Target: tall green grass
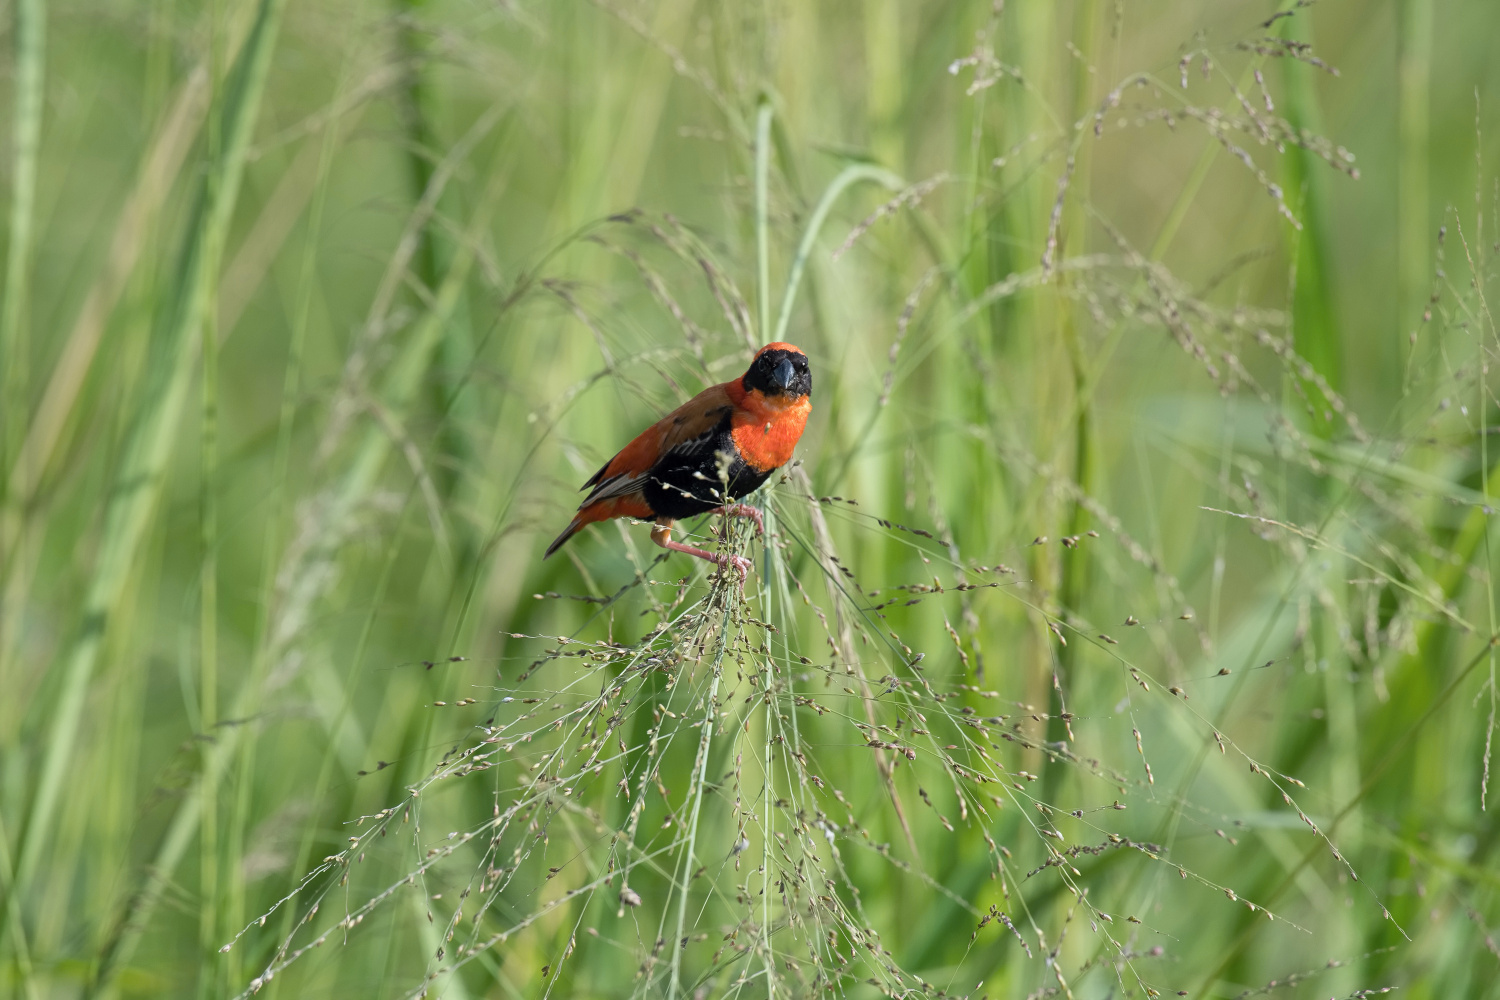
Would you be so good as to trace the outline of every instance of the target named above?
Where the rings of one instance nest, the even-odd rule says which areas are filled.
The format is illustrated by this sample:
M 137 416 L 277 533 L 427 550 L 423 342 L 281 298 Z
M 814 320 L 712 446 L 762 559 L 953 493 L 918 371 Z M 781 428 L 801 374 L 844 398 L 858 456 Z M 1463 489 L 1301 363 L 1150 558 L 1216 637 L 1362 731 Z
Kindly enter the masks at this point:
M 870 3 L 746 8 L 701 5 L 226 2 L 77 5 L 17 0 L 8 23 L 0 431 L 0 996 L 1256 996 L 1493 996 L 1495 639 L 1492 518 L 1497 195 L 1493 81 L 1481 72 L 1498 16 L 1483 4 L 1399 3 L 1390 18 L 1345 5 Z M 647 544 L 642 526 L 602 524 L 540 561 L 585 477 L 636 431 L 774 338 L 800 343 L 814 361 L 815 413 L 797 460 L 759 495 L 768 533 L 705 518 L 685 531 L 756 559 L 747 588 Z

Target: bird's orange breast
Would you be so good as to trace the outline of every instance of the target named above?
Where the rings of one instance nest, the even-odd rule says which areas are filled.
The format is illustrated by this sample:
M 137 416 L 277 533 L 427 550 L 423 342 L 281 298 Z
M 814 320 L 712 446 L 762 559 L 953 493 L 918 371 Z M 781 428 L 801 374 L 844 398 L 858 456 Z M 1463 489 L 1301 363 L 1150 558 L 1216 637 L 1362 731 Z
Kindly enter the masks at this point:
M 731 423 L 732 438 L 743 459 L 756 471 L 766 473 L 789 462 L 804 430 L 811 408 L 809 397 L 803 396 L 790 400 L 763 396 L 758 390 L 746 394 L 734 411 Z

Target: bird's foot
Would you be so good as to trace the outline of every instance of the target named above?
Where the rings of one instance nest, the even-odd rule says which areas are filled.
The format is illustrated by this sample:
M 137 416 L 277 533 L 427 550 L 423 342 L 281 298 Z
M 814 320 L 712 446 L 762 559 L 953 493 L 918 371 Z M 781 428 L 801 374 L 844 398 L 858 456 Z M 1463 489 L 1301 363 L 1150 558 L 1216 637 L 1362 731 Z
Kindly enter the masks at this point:
M 736 571 L 739 583 L 742 589 L 746 581 L 752 564 L 750 559 L 738 555 L 726 554 L 721 554 L 714 557 L 714 561 L 722 568 L 731 567 Z
M 713 563 L 720 568 L 733 568 L 737 575 L 742 588 L 752 564 L 750 560 L 738 555 L 726 553 L 716 553 L 671 540 L 670 535 L 672 524 L 657 523 L 650 532 L 652 541 L 665 549 L 690 555 Z
M 713 514 L 721 514 L 727 516 L 735 516 L 748 518 L 753 521 L 757 529 L 758 534 L 764 535 L 764 529 L 763 518 L 760 510 L 754 506 L 742 503 L 735 503 L 714 508 L 706 513 Z

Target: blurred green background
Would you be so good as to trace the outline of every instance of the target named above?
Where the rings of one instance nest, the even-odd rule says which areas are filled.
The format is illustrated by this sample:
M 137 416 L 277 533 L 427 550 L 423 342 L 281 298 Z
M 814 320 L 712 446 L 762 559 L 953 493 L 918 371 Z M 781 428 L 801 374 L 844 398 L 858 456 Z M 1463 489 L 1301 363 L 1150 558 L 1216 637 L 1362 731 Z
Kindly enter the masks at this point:
M 1497 622 L 1491 535 L 1500 149 L 1499 8 L 1482 0 L 1216 4 L 1175 0 L 796 3 L 184 0 L 9 0 L 3 21 L 5 248 L 0 337 L 0 996 L 811 996 L 1345 996 L 1474 997 L 1500 995 L 1493 737 Z M 734 377 L 779 321 L 813 361 L 816 404 L 795 473 L 765 491 L 774 544 L 732 536 L 758 562 L 743 599 L 684 556 L 661 561 L 638 526 L 603 524 L 542 563 L 585 478 L 639 429 L 708 383 Z

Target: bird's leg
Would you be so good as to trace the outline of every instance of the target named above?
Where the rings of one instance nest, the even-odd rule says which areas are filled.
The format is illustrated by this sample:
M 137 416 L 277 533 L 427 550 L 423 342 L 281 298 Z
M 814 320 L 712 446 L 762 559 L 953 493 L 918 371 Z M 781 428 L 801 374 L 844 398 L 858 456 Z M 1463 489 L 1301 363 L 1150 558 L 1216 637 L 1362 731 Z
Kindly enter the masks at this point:
M 736 516 L 749 518 L 755 523 L 758 533 L 764 535 L 764 526 L 761 512 L 753 506 L 742 503 L 735 503 L 714 508 L 706 512 L 710 514 L 721 514 L 727 516 Z
M 745 581 L 751 564 L 749 560 L 739 556 L 725 553 L 715 553 L 671 540 L 670 534 L 675 521 L 668 519 L 661 519 L 653 526 L 650 537 L 653 542 L 667 550 L 679 552 L 697 557 L 713 563 L 720 567 L 732 566 L 738 574 L 741 584 Z

